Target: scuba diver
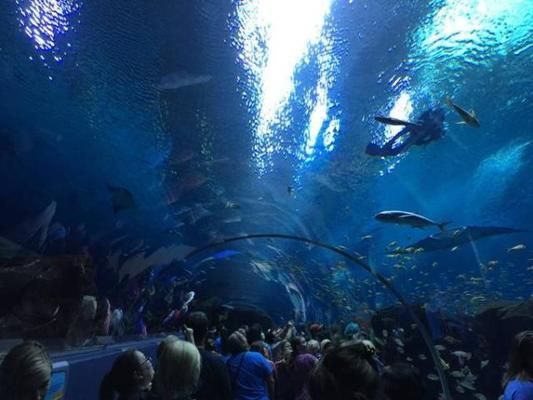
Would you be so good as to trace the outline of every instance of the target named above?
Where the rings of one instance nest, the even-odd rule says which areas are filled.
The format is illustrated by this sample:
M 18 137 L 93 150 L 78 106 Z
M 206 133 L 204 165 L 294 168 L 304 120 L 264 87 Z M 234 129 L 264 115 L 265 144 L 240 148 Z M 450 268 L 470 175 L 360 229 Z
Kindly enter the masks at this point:
M 380 146 L 374 143 L 368 143 L 366 150 L 367 155 L 384 157 L 397 155 L 406 151 L 413 145 L 422 146 L 439 139 L 444 136 L 445 131 L 444 126 L 444 110 L 441 108 L 430 109 L 422 113 L 416 122 L 410 122 L 388 117 L 378 116 L 374 118 L 379 122 L 389 125 L 404 126 L 404 128 L 384 144 Z

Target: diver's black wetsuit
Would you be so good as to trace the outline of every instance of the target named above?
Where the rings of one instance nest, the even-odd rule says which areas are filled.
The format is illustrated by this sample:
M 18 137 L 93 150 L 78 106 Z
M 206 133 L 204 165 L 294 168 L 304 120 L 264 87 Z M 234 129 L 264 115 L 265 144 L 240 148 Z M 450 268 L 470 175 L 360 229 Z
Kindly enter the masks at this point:
M 413 145 L 426 145 L 433 141 L 440 139 L 444 134 L 444 110 L 440 108 L 428 110 L 421 114 L 416 125 L 410 125 L 405 127 L 381 147 L 373 143 L 369 143 L 366 149 L 366 153 L 372 156 L 394 156 L 402 153 L 406 151 Z M 403 138 L 403 141 L 399 140 Z

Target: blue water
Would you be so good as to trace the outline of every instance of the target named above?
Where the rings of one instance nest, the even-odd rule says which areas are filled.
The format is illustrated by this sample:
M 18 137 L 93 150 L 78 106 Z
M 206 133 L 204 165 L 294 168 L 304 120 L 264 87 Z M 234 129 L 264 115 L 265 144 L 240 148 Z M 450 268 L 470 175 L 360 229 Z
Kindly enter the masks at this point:
M 419 229 L 378 223 L 373 215 L 387 209 L 411 210 L 438 221 L 450 221 L 450 226 L 495 226 L 533 230 L 532 131 L 533 4 L 527 0 L 443 0 L 361 1 L 355 0 L 161 1 L 156 5 L 142 1 L 16 0 L 0 5 L 0 122 L 1 234 L 8 238 L 22 222 L 41 213 L 53 200 L 58 207 L 50 223 L 61 223 L 60 236 L 80 235 L 81 240 L 52 251 L 58 230 L 37 249 L 34 243 L 20 243 L 41 254 L 75 253 L 86 247 L 98 266 L 96 286 L 117 305 L 127 302 L 129 288 L 149 283 L 150 268 L 157 265 L 161 286 L 185 276 L 199 300 L 251 305 L 281 319 L 322 320 L 394 304 L 396 300 L 366 272 L 317 247 L 282 240 L 248 239 L 225 246 L 237 255 L 212 259 L 212 269 L 194 270 L 195 263 L 224 249 L 212 248 L 183 263 L 185 254 L 210 242 L 254 233 L 284 233 L 315 239 L 355 252 L 396 286 L 408 301 L 425 303 L 448 312 L 472 315 L 494 300 L 526 300 L 533 293 L 533 240 L 530 232 L 492 237 L 437 252 L 423 252 L 400 258 L 389 257 L 387 247 L 406 246 L 436 232 L 438 228 Z M 443 106 L 448 95 L 467 110 L 474 109 L 482 126 L 478 129 L 456 123 L 461 117 L 446 107 L 446 137 L 392 158 L 371 158 L 363 152 L 368 142 L 383 143 L 398 130 L 373 121 L 378 114 L 411 120 L 431 106 Z M 137 207 L 113 213 L 108 185 L 127 188 Z M 160 90 L 163 76 L 188 71 L 189 86 Z M 123 281 L 119 292 L 117 278 L 105 273 L 112 267 Z M 507 251 L 520 243 L 525 249 Z

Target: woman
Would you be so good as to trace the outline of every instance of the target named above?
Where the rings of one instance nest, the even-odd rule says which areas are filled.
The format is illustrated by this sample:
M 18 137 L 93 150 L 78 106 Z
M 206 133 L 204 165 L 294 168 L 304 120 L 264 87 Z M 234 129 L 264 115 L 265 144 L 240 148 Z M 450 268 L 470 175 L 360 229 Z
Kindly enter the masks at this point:
M 150 358 L 147 358 L 142 352 L 135 350 L 128 350 L 119 356 L 113 364 L 111 371 L 105 375 L 100 387 L 100 400 L 110 400 L 114 399 L 123 400 L 139 400 L 148 398 L 148 394 L 151 387 L 154 374 L 154 370 Z
M 254 352 L 249 352 L 248 342 L 246 336 L 237 330 L 227 338 L 227 351 L 231 354 L 226 362 L 233 390 L 233 400 L 264 400 L 273 399 L 273 368 L 266 358 L 261 354 Z
M 296 400 L 306 400 L 310 399 L 307 387 L 308 380 L 311 373 L 318 361 L 316 357 L 308 352 L 307 345 L 305 338 L 301 336 L 297 336 L 291 340 L 291 344 L 293 351 L 291 360 L 289 364 L 289 368 L 291 372 L 292 380 L 292 384 Z
M 162 341 L 158 349 L 158 364 L 155 382 L 156 380 L 157 390 L 162 400 L 189 400 L 192 393 L 196 393 L 201 370 L 201 357 L 197 348 L 191 343 L 178 339 L 173 336 L 171 336 Z
M 27 341 L 12 348 L 5 357 L 0 367 L 0 398 L 3 400 L 43 400 L 48 390 L 52 371 L 52 363 L 45 349 L 40 343 L 33 341 Z
M 510 356 L 509 367 L 503 378 L 504 396 L 504 400 L 529 400 L 533 399 L 533 331 L 524 331 L 516 335 L 513 341 Z
M 312 400 L 374 400 L 378 398 L 379 380 L 379 376 L 373 360 L 373 352 L 369 351 L 369 348 L 362 343 L 347 342 L 349 343 L 332 349 L 322 358 L 317 366 L 312 373 L 309 382 L 309 391 Z

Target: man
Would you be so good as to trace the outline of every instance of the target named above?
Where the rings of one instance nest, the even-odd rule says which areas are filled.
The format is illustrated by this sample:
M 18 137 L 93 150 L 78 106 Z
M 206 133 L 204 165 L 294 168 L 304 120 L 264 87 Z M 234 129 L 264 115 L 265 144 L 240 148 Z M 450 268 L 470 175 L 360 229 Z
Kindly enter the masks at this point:
M 232 400 L 231 385 L 226 365 L 223 358 L 217 354 L 206 350 L 205 346 L 208 334 L 209 321 L 205 313 L 201 312 L 194 312 L 188 315 L 186 322 L 186 326 L 193 331 L 194 341 L 201 355 L 201 369 L 198 392 L 193 397 L 197 400 Z
M 385 124 L 405 126 L 402 130 L 381 146 L 374 143 L 369 143 L 366 149 L 367 155 L 384 157 L 389 156 L 395 156 L 406 151 L 413 145 L 420 146 L 426 145 L 443 137 L 445 132 L 444 125 L 444 111 L 440 108 L 436 108 L 427 110 L 423 112 L 416 123 L 385 117 L 378 117 L 378 121 Z

